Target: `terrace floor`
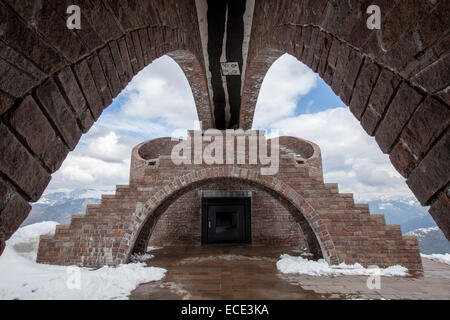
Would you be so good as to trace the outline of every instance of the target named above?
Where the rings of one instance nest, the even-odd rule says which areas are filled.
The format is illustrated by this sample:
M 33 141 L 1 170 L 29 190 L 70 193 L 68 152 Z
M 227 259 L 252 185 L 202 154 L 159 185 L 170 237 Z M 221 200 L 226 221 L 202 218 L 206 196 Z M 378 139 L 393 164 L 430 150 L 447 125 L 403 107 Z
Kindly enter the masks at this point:
M 427 259 L 423 259 L 424 273 L 403 277 L 381 277 L 381 289 L 368 290 L 366 283 L 368 276 L 326 276 L 288 275 L 280 273 L 275 266 L 280 254 L 287 253 L 293 255 L 300 255 L 298 251 L 289 247 L 271 247 L 240 245 L 209 245 L 207 246 L 174 246 L 151 251 L 155 257 L 147 261 L 148 265 L 167 269 L 166 276 L 160 281 L 142 284 L 131 293 L 130 299 L 221 299 L 225 300 L 236 299 L 284 299 L 288 300 L 305 299 L 442 299 L 450 300 L 450 265 L 435 262 Z

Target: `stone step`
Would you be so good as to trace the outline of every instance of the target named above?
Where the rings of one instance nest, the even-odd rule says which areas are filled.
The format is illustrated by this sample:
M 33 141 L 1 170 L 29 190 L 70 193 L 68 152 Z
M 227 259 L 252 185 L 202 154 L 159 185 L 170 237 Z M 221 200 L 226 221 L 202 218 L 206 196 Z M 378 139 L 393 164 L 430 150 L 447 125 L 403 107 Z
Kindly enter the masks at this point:
M 387 232 L 391 232 L 393 235 L 397 237 L 397 236 L 401 239 L 403 236 L 401 230 L 401 226 L 398 224 L 386 224 L 384 227 Z
M 386 225 L 385 218 L 384 214 L 370 214 L 370 218 L 376 221 L 381 225 L 384 226 Z
M 54 237 L 56 237 L 63 234 L 67 234 L 70 228 L 70 225 L 68 224 L 61 224 L 56 226 L 55 233 Z
M 369 205 L 367 204 L 355 203 L 354 206 L 354 208 L 360 209 L 369 210 Z
M 327 189 L 329 189 L 331 193 L 339 193 L 339 185 L 336 183 L 326 183 L 324 184 Z

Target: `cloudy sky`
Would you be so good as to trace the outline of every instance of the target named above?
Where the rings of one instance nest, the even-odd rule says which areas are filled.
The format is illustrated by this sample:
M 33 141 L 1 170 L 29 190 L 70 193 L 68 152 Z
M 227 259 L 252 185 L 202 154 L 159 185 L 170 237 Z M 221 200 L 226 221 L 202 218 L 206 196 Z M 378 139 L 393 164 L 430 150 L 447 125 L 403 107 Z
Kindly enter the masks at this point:
M 404 180 L 395 170 L 389 162 L 389 158 L 380 151 L 374 139 L 368 136 L 348 109 L 324 82 L 307 67 L 291 56 L 285 54 L 273 64 L 263 83 L 255 112 L 253 129 L 280 130 L 281 134 L 298 136 L 317 143 L 322 151 L 325 182 L 339 182 L 340 192 L 353 192 L 357 201 L 368 201 L 381 198 L 400 199 L 411 198 L 412 194 L 407 187 Z M 129 175 L 130 153 L 133 146 L 145 140 L 163 136 L 171 136 L 176 129 L 178 133 L 192 128 L 198 119 L 189 85 L 181 69 L 170 57 L 163 56 L 141 71 L 105 111 L 88 133 L 83 136 L 76 149 L 70 153 L 59 171 L 54 174 L 47 192 L 64 189 L 89 188 L 107 190 L 113 190 L 116 184 L 127 184 Z

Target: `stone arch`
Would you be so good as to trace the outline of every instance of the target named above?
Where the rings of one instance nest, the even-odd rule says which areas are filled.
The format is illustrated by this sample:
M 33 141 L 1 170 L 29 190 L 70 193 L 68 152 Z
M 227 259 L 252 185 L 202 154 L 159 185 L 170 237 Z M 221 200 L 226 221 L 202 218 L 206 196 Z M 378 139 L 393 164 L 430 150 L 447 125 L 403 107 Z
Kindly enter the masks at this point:
M 308 249 L 315 259 L 323 258 L 319 243 L 312 229 L 304 217 L 296 208 L 285 201 L 265 191 L 257 185 L 233 179 L 215 180 L 207 182 L 197 189 L 188 191 L 172 202 L 167 209 L 160 215 L 153 228 L 148 225 L 144 226 L 132 252 L 146 252 L 148 246 L 196 245 L 202 245 L 202 234 L 201 230 L 202 224 L 202 202 L 200 194 L 204 191 L 221 193 L 225 190 L 232 190 L 251 195 L 251 244 L 258 246 L 270 246 L 285 245 Z
M 134 251 L 147 244 L 153 228 L 160 216 L 172 202 L 187 192 L 210 182 L 221 179 L 233 179 L 248 184 L 255 185 L 264 190 L 270 193 L 285 203 L 295 208 L 305 219 L 313 231 L 320 246 L 324 258 L 329 262 L 335 264 L 341 262 L 336 252 L 333 241 L 326 226 L 320 216 L 310 204 L 298 193 L 288 185 L 275 177 L 269 176 L 262 176 L 257 171 L 250 169 L 231 167 L 223 167 L 207 168 L 194 171 L 179 177 L 175 178 L 149 199 L 141 209 L 137 210 L 123 239 L 120 245 L 117 258 L 123 262 L 127 262 Z
M 283 53 L 291 54 L 309 67 L 323 79 L 350 109 L 366 132 L 375 138 L 381 150 L 388 155 L 394 167 L 405 178 L 407 184 L 422 205 L 431 205 L 430 213 L 447 238 L 450 239 L 449 193 L 450 183 L 449 153 L 450 147 L 449 71 L 450 67 L 448 33 L 450 27 L 442 15 L 450 9 L 449 3 L 444 1 L 416 3 L 412 6 L 408 2 L 360 1 L 349 1 L 337 4 L 333 1 L 275 1 L 266 0 L 256 2 L 249 51 L 248 69 L 245 78 L 240 114 L 240 128 L 250 129 L 257 98 L 263 78 L 272 63 Z M 369 4 L 379 5 L 383 16 L 381 30 L 371 30 L 366 27 L 366 9 Z
M 126 2 L 104 1 L 95 2 L 81 1 L 82 26 L 81 30 L 69 30 L 66 25 L 66 9 L 70 1 L 57 2 L 43 1 L 41 6 L 35 6 L 33 1 L 27 4 L 7 0 L 0 2 L 0 19 L 2 23 L 2 31 L 0 35 L 0 70 L 2 77 L 0 86 L 0 255 L 6 241 L 20 225 L 26 217 L 31 208 L 28 202 L 37 202 L 50 181 L 52 173 L 58 170 L 68 153 L 75 148 L 82 134 L 87 132 L 104 110 L 138 72 L 158 57 L 167 54 L 179 64 L 190 83 L 200 121 L 205 129 L 210 128 L 213 122 L 211 113 L 201 50 L 197 42 L 199 35 L 194 2 L 187 1 L 181 4 L 176 1 L 140 1 Z

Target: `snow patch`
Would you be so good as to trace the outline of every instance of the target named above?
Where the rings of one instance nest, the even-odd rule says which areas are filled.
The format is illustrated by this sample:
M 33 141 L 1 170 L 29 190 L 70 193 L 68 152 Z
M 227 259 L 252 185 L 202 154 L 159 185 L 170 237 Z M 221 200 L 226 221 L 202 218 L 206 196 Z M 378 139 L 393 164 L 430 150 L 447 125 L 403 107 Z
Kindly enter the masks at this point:
M 131 262 L 144 262 L 148 260 L 153 258 L 155 256 L 147 253 L 143 254 L 135 253 L 133 254 L 132 254 L 130 258 Z
M 290 256 L 289 254 L 282 254 L 279 261 L 277 261 L 277 267 L 280 272 L 285 273 L 304 274 L 314 276 L 327 276 L 350 275 L 370 275 L 393 276 L 405 276 L 409 274 L 407 268 L 397 265 L 386 268 L 365 268 L 361 265 L 357 263 L 350 265 L 343 263 L 336 265 L 330 265 L 323 259 L 316 261 L 309 260 L 301 257 Z
M 431 260 L 450 265 L 450 253 L 445 253 L 447 254 L 431 254 L 429 255 L 425 254 L 421 254 L 421 257 L 424 258 L 431 259 Z
M 130 292 L 142 283 L 160 280 L 165 276 L 166 269 L 152 267 L 146 267 L 146 263 L 132 263 L 115 267 L 106 266 L 96 270 L 84 268 L 39 264 L 35 262 L 40 234 L 54 234 L 55 228 L 58 223 L 54 222 L 42 222 L 21 228 L 7 241 L 5 250 L 0 259 L 0 299 L 60 299 L 64 300 L 79 299 L 126 299 Z M 72 285 L 75 275 L 79 275 L 80 283 L 80 289 L 73 289 Z
M 11 246 L 18 255 L 27 258 L 28 260 L 35 261 L 36 259 L 39 243 L 40 235 L 54 235 L 56 226 L 60 224 L 58 222 L 50 221 L 46 221 L 38 223 L 19 228 L 7 242 L 7 246 Z

